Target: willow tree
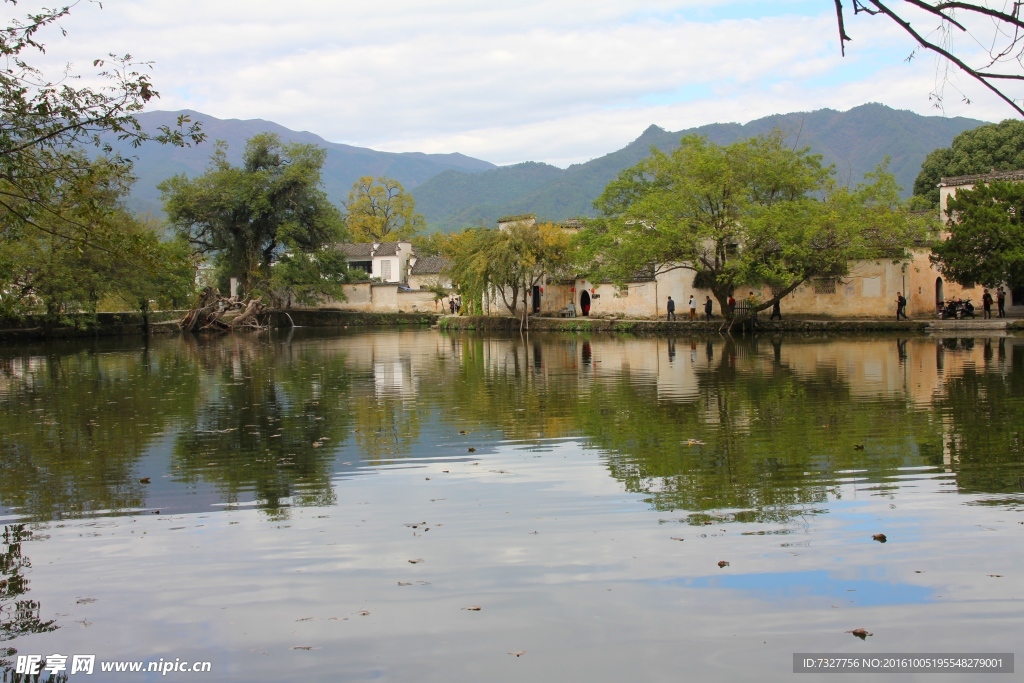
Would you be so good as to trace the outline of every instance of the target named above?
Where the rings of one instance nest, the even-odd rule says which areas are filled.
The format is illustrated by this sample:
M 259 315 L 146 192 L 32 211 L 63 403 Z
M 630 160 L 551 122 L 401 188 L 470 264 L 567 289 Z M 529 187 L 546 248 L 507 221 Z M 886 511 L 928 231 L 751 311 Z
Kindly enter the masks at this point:
M 500 298 L 509 313 L 520 318 L 523 323 L 528 312 L 526 301 L 533 287 L 542 284 L 547 276 L 559 276 L 571 265 L 570 238 L 567 232 L 554 223 L 514 222 L 505 229 L 471 228 L 450 237 L 442 250 L 451 263 L 449 274 L 453 282 L 463 291 L 471 292 L 474 297 Z
M 722 147 L 697 136 L 684 136 L 679 147 L 668 154 L 654 149 L 649 157 L 620 173 L 595 203 L 604 216 L 581 233 L 580 241 L 594 268 L 617 282 L 627 281 L 635 272 L 654 270 L 656 275 L 680 268 L 695 271 L 695 286 L 710 289 L 728 318 L 733 314 L 726 302 L 740 286 L 768 285 L 773 295 L 753 309 L 764 310 L 811 278 L 839 278 L 847 274 L 851 259 L 871 257 L 901 257 L 921 226 L 905 212 L 894 177 L 883 166 L 866 176 L 865 183 L 851 189 L 835 184 L 832 169 L 824 167 L 819 156 L 785 145 L 785 136 L 779 131 Z
M 283 144 L 275 134 L 261 133 L 247 141 L 241 166 L 235 166 L 227 161 L 226 145 L 218 143 L 207 172 L 195 178 L 178 175 L 159 184 L 168 220 L 197 251 L 213 258 L 223 283 L 230 277 L 237 278 L 244 293 L 249 294 L 271 283 L 271 265 L 285 253 L 301 253 L 312 257 L 343 236 L 343 225 L 339 213 L 320 188 L 321 170 L 327 154 L 323 149 L 307 144 Z M 307 264 L 340 267 L 336 259 L 305 258 Z

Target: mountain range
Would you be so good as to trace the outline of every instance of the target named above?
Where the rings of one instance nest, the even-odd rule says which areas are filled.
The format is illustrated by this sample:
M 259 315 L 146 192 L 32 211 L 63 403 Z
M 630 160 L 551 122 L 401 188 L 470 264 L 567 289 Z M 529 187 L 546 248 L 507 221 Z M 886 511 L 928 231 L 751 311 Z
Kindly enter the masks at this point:
M 340 206 L 354 183 L 361 176 L 387 176 L 398 180 L 408 189 L 413 188 L 430 178 L 448 170 L 471 173 L 498 168 L 494 164 L 460 154 L 394 153 L 330 142 L 310 132 L 291 130 L 273 122 L 262 120 L 219 119 L 199 112 L 185 110 L 173 112 L 161 111 L 146 112 L 135 116 L 145 131 L 153 133 L 164 124 L 173 128 L 179 115 L 186 114 L 194 121 L 200 121 L 209 141 L 192 147 L 182 148 L 156 144 L 145 144 L 137 149 L 108 139 L 123 156 L 134 158 L 134 172 L 137 179 L 128 203 L 133 210 L 159 215 L 162 211 L 160 193 L 156 186 L 165 179 L 181 173 L 193 177 L 205 171 L 214 150 L 213 141 L 222 140 L 228 144 L 227 157 L 233 163 L 240 164 L 246 140 L 261 132 L 275 132 L 284 142 L 313 144 L 327 149 L 327 156 L 322 175 L 323 186 L 331 200 Z
M 980 120 L 921 115 L 876 104 L 865 104 L 843 112 L 826 109 L 769 116 L 746 123 L 716 123 L 674 132 L 652 125 L 625 147 L 602 157 L 563 169 L 541 163 L 528 162 L 470 174 L 456 170 L 445 171 L 415 188 L 412 192 L 429 225 L 446 231 L 470 224 L 492 225 L 502 215 L 533 213 L 541 219 L 553 220 L 596 215 L 592 204 L 611 179 L 649 154 L 652 147 L 667 151 L 677 147 L 682 136 L 689 134 L 703 135 L 720 146 L 779 129 L 787 134 L 791 144 L 810 147 L 812 152 L 821 154 L 825 163 L 834 165 L 839 182 L 855 184 L 889 155 L 891 171 L 908 197 L 925 156 L 936 148 L 949 146 L 956 134 L 986 123 Z
M 393 177 L 410 189 L 430 228 L 448 231 L 471 225 L 493 225 L 501 215 L 532 213 L 544 221 L 594 215 L 593 202 L 612 178 L 650 153 L 652 147 L 667 151 L 677 146 L 682 136 L 693 133 L 706 136 L 714 143 L 725 144 L 781 128 L 794 145 L 807 146 L 835 168 L 840 182 L 856 183 L 888 155 L 891 169 L 908 196 L 925 156 L 937 147 L 949 147 L 955 135 L 986 122 L 960 117 L 925 116 L 876 104 L 867 104 L 842 112 L 829 109 L 775 115 L 744 123 L 716 123 L 674 132 L 652 125 L 627 146 L 598 158 L 563 169 L 543 163 L 528 162 L 502 167 L 461 154 L 394 153 L 329 142 L 311 132 L 295 131 L 266 120 L 220 119 L 194 111 L 142 113 L 137 118 L 145 130 L 152 132 L 162 125 L 173 126 L 179 113 L 201 122 L 209 140 L 224 140 L 228 145 L 228 160 L 238 164 L 247 139 L 260 132 L 276 132 L 284 142 L 312 143 L 328 150 L 322 176 L 325 192 L 339 206 L 356 180 L 365 175 Z M 206 169 L 214 145 L 206 143 L 186 149 L 150 144 L 134 149 L 122 145 L 118 151 L 135 159 L 136 182 L 128 204 L 134 210 L 160 215 L 161 203 L 157 183 L 175 174 L 198 175 Z

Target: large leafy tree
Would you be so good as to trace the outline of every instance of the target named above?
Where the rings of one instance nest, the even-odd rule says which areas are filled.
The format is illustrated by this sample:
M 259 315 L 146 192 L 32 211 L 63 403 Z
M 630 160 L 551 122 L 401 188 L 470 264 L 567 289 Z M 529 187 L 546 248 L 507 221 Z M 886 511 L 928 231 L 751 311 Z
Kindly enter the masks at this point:
M 995 182 L 976 186 L 970 190 L 960 190 L 948 200 L 946 210 L 950 220 L 947 227 L 951 236 L 933 247 L 932 260 L 947 277 L 961 284 L 970 285 L 977 283 L 992 287 L 1005 283 L 1012 287 L 1024 287 L 1024 185 L 1010 182 Z
M 325 159 L 325 151 L 312 145 L 282 143 L 276 135 L 262 132 L 247 141 L 241 167 L 228 163 L 225 144 L 218 143 L 207 172 L 195 178 L 178 175 L 160 184 L 165 210 L 172 225 L 201 253 L 212 257 L 217 266 L 222 284 L 230 277 L 237 277 L 245 295 L 261 291 L 271 283 L 271 267 L 278 258 L 302 262 L 295 272 L 297 277 L 308 284 L 307 269 L 312 268 L 333 269 L 322 273 L 327 283 L 344 276 L 339 269 L 345 266 L 326 254 L 330 245 L 342 238 L 343 230 L 340 214 L 320 188 L 321 169 Z
M 46 200 L 52 210 L 41 214 L 38 219 L 41 230 L 23 223 L 15 216 L 0 211 L 0 226 L 6 229 L 9 238 L 0 242 L 0 316 L 17 317 L 32 313 L 45 313 L 52 321 L 69 314 L 96 312 L 99 301 L 115 297 L 127 302 L 130 307 L 146 311 L 151 299 L 171 305 L 186 301 L 194 282 L 195 270 L 189 252 L 182 243 L 160 241 L 158 225 L 139 220 L 124 208 L 121 201 L 132 181 L 123 166 L 99 161 L 85 162 L 89 169 Z M 76 239 L 81 235 L 66 235 L 63 229 L 69 223 L 89 226 L 89 240 Z
M 423 230 L 425 223 L 423 216 L 415 212 L 415 200 L 398 181 L 390 178 L 365 176 L 355 182 L 344 204 L 348 228 L 354 242 L 377 242 L 407 240 Z
M 865 183 L 853 189 L 837 186 L 818 156 L 787 146 L 782 132 L 775 133 L 720 147 L 698 136 L 686 136 L 671 154 L 652 149 L 652 155 L 620 173 L 595 203 L 604 216 L 581 233 L 582 254 L 588 255 L 592 268 L 620 282 L 641 271 L 661 273 L 680 268 L 695 271 L 698 285 L 710 289 L 728 315 L 727 300 L 738 287 L 754 284 L 770 285 L 773 296 L 760 304 L 757 311 L 770 306 L 811 277 L 836 278 L 846 275 L 850 259 L 876 256 L 897 257 L 914 236 L 916 225 L 903 210 L 895 180 L 883 167 L 868 176 Z
M 916 197 L 922 197 L 930 207 L 938 208 L 940 199 L 938 185 L 942 177 L 1024 169 L 1024 121 L 1009 119 L 996 124 L 985 125 L 956 135 L 950 148 L 938 148 L 927 156 L 915 181 L 913 190 Z

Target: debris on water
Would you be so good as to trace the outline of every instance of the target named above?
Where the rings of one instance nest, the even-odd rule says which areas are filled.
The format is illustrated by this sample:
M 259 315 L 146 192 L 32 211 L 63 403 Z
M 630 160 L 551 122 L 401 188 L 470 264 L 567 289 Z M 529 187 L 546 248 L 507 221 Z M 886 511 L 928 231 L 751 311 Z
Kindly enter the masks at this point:
M 78 604 L 90 604 L 97 601 L 97 599 L 92 597 L 83 597 L 77 599 L 76 602 Z
M 416 558 L 418 559 L 412 559 L 407 561 L 411 564 L 416 564 L 424 562 L 424 558 Z
M 517 651 L 512 651 L 508 652 L 509 655 L 513 655 L 517 657 L 519 657 L 527 653 L 526 652 L 525 650 L 519 650 Z
M 297 619 L 296 622 L 301 622 L 310 621 L 315 619 L 315 617 L 305 617 L 303 618 Z
M 863 444 L 855 444 L 853 449 L 860 451 L 865 450 L 865 445 Z
M 396 583 L 399 586 L 410 586 L 414 584 L 411 582 L 404 582 L 400 581 Z
M 428 481 L 430 480 L 430 477 L 426 477 L 425 480 Z
M 315 649 L 319 649 L 313 646 L 303 645 L 299 645 L 295 646 L 292 646 L 291 649 L 294 650 L 301 650 L 310 651 Z
M 845 632 L 850 633 L 862 640 L 866 640 L 866 637 L 873 636 L 873 633 L 868 632 L 863 628 L 858 628 Z
M 363 609 L 357 612 L 360 616 L 367 616 L 371 614 L 372 613 L 368 610 Z
M 469 432 L 465 430 L 461 430 L 460 429 L 459 434 L 464 435 L 468 434 Z
M 529 532 L 529 535 L 538 535 L 538 531 L 534 530 L 536 531 Z
M 684 443 L 685 445 L 690 446 L 701 445 L 705 445 L 705 442 L 695 439 L 687 439 Z
M 924 573 L 923 571 L 919 570 L 915 570 L 915 573 L 919 574 Z
M 722 568 L 729 566 L 730 566 L 730 562 L 722 560 L 724 561 L 718 561 L 718 565 L 721 569 Z
M 1002 578 L 1003 576 L 1004 575 L 996 574 L 990 574 L 987 576 L 994 578 Z
M 139 483 L 143 484 L 147 484 L 151 483 L 151 478 L 149 477 L 144 477 L 139 479 Z
M 880 533 L 872 535 L 872 539 L 880 543 L 887 543 L 887 538 L 885 534 Z
M 475 452 L 475 447 L 469 447 L 468 450 L 468 452 Z
M 347 617 L 343 618 L 336 617 L 332 617 L 327 620 L 336 621 L 348 620 L 348 618 Z
M 679 537 L 671 537 L 670 540 L 679 541 L 685 541 L 685 538 Z
M 462 608 L 465 611 L 481 611 L 482 607 L 475 605 L 473 605 L 468 607 Z

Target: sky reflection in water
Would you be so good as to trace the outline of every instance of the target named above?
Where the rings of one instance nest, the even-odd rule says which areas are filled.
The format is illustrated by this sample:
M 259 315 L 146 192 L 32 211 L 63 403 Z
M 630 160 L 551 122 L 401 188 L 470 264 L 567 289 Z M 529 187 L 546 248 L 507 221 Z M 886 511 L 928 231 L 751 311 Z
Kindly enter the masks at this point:
M 479 337 L 414 330 L 328 334 L 301 330 L 290 335 L 81 343 L 0 350 L 0 514 L 7 530 L 0 554 L 0 658 L 10 663 L 17 654 L 95 653 L 102 659 L 212 660 L 216 680 L 272 681 L 319 677 L 390 680 L 678 680 L 681 673 L 716 680 L 790 678 L 792 652 L 1012 652 L 1022 623 L 1022 419 L 1024 415 L 1024 338 L 710 341 L 584 336 Z M 859 626 L 876 634 L 864 643 L 843 632 Z

